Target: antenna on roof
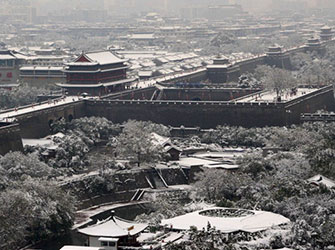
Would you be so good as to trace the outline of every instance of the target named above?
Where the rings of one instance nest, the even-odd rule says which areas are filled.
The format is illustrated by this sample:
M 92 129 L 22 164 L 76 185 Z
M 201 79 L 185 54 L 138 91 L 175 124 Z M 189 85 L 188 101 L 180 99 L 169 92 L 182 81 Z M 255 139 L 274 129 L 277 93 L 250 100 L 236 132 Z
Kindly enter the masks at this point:
M 111 218 L 115 223 L 115 210 L 111 210 Z

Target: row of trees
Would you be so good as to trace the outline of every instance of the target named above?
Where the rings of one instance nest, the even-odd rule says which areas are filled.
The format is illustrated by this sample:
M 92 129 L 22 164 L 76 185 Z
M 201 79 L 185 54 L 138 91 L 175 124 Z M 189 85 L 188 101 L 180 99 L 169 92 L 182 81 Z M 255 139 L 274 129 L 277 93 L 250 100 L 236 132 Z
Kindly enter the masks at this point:
M 335 180 L 334 165 L 335 161 L 333 156 L 335 135 L 334 124 L 330 123 L 307 123 L 299 126 L 294 126 L 290 128 L 280 127 L 263 128 L 219 127 L 214 131 L 203 135 L 202 141 L 208 143 L 217 143 L 223 146 L 237 146 L 260 147 L 270 146 L 280 148 L 284 151 L 264 157 L 261 151 L 256 151 L 239 160 L 240 169 L 235 172 L 209 169 L 199 173 L 193 186 L 195 191 L 194 200 L 198 201 L 204 201 L 225 207 L 237 207 L 247 209 L 257 209 L 275 212 L 288 217 L 292 222 L 291 227 L 287 229 L 285 234 L 274 234 L 269 236 L 267 241 L 261 241 L 250 244 L 231 241 L 221 241 L 222 233 L 213 230 L 208 233 L 192 231 L 189 232 L 189 237 L 196 237 L 197 241 L 189 241 L 185 243 L 170 247 L 170 249 L 202 249 L 201 244 L 209 249 L 257 249 L 289 247 L 295 249 L 327 249 L 333 245 L 335 233 L 335 205 L 334 201 L 335 193 L 323 185 L 317 186 L 311 185 L 305 180 L 314 175 L 320 173 Z
M 67 233 L 70 229 L 73 223 L 75 207 L 76 202 L 72 195 L 60 189 L 51 179 L 59 175 L 57 171 L 39 160 L 38 158 L 32 155 L 24 155 L 18 152 L 9 153 L 0 158 L 0 249 L 17 249 L 29 243 L 33 243 L 49 239 Z
M 40 95 L 47 94 L 49 91 L 40 88 L 30 87 L 27 85 L 22 85 L 20 86 L 15 88 L 11 90 L 3 89 L 5 88 L 0 88 L 0 110 L 3 109 L 7 109 L 12 108 L 37 102 L 37 97 Z
M 309 161 L 314 172 L 324 174 L 335 179 L 335 172 L 333 168 L 335 161 L 333 157 L 334 153 L 335 145 L 334 146 L 335 132 L 334 127 L 332 123 L 320 123 L 305 123 L 301 125 L 295 125 L 289 128 L 285 127 L 246 128 L 240 127 L 218 126 L 216 130 L 206 133 L 201 137 L 201 141 L 205 143 L 216 143 L 222 146 L 235 146 L 258 147 L 275 147 L 285 151 L 292 151 L 303 154 Z
M 117 167 L 120 165 L 107 163 L 115 160 L 115 158 L 120 158 L 128 160 L 132 163 L 136 163 L 138 167 L 143 163 L 152 163 L 164 159 L 166 155 L 162 147 L 154 142 L 152 134 L 154 132 L 159 135 L 164 136 L 169 136 L 169 128 L 162 125 L 151 123 L 153 122 L 135 121 L 131 120 L 123 124 L 114 124 L 105 118 L 95 117 L 83 117 L 85 118 L 76 119 L 70 122 L 63 120 L 57 121 L 52 124 L 53 133 L 62 133 L 60 137 L 54 137 L 54 141 L 58 146 L 55 150 L 55 156 L 51 158 L 45 158 L 45 149 L 41 147 L 25 147 L 26 153 L 32 153 L 38 155 L 39 159 L 45 161 L 48 165 L 61 171 L 65 174 L 71 174 L 81 172 L 88 169 L 93 170 L 92 166 L 104 165 L 108 166 Z M 103 163 L 91 162 L 88 153 L 99 144 L 106 144 L 109 151 L 108 162 Z

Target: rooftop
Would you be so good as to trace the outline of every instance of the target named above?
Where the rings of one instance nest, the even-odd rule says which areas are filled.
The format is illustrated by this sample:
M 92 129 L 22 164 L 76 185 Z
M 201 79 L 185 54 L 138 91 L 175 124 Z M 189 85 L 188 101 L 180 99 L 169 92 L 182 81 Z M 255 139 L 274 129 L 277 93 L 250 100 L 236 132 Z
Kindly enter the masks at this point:
M 115 55 L 110 51 L 99 51 L 97 52 L 92 52 L 84 53 L 77 58 L 74 62 L 67 64 L 70 65 L 85 65 L 98 64 L 103 65 L 121 63 L 127 61 L 120 58 Z
M 81 233 L 89 236 L 102 237 L 112 237 L 114 238 L 121 237 L 129 235 L 135 235 L 141 232 L 147 228 L 149 226 L 146 224 L 142 224 L 129 221 L 120 218 L 113 216 L 115 217 L 111 217 L 104 221 L 98 223 L 94 225 L 81 229 L 77 230 Z
M 97 247 L 92 247 L 76 246 L 65 246 L 60 249 L 61 250 L 101 250 L 101 248 Z
M 332 180 L 328 178 L 321 175 L 316 175 L 308 179 L 308 182 L 312 184 L 318 185 L 322 184 L 329 188 L 334 188 L 335 186 L 335 182 Z
M 189 230 L 191 226 L 195 226 L 200 230 L 207 227 L 208 223 L 212 226 L 224 233 L 231 233 L 241 231 L 252 233 L 266 230 L 274 226 L 290 223 L 290 220 L 281 215 L 269 212 L 261 211 L 239 209 L 216 207 L 207 209 L 190 213 L 169 219 L 163 220 L 161 224 L 169 226 L 174 229 L 181 230 Z

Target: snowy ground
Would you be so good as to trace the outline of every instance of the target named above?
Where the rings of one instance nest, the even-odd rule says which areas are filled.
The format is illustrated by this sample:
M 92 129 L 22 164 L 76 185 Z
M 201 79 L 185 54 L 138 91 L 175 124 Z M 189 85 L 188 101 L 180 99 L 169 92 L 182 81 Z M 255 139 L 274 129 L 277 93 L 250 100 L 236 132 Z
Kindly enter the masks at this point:
M 257 93 L 252 95 L 244 98 L 242 98 L 237 101 L 238 103 L 247 102 L 274 102 L 276 101 L 276 96 L 277 96 L 275 91 L 265 91 L 267 92 Z M 302 96 L 316 91 L 320 89 L 312 88 L 299 88 L 298 87 L 296 95 L 291 94 L 291 90 L 285 91 L 281 97 L 281 102 L 285 102 L 293 100 Z
M 235 149 L 229 149 L 225 150 L 224 148 L 222 152 L 199 152 L 187 157 L 181 157 L 179 161 L 175 162 L 181 166 L 187 167 L 198 166 L 209 168 L 235 169 L 239 167 L 236 163 L 237 159 L 244 156 L 248 151 L 244 149 L 239 148 Z

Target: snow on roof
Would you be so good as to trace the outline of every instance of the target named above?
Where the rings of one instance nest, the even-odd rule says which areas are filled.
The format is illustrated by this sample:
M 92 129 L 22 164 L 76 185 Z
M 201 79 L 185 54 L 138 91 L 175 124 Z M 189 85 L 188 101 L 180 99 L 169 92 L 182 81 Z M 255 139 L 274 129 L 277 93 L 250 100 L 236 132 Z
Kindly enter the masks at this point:
M 179 163 L 182 166 L 188 167 L 197 166 L 204 166 L 204 165 L 213 163 L 213 161 L 202 159 L 191 157 L 182 157 L 184 158 L 180 158 Z
M 66 65 L 71 66 L 91 66 L 98 65 L 98 63 L 96 62 L 69 62 L 71 63 L 67 63 Z
M 162 136 L 157 134 L 157 133 L 152 132 L 151 134 L 152 142 L 153 143 L 156 145 L 158 145 L 165 146 L 167 143 L 171 143 L 169 138 L 165 137 Z
M 133 39 L 155 39 L 155 35 L 152 33 L 148 34 L 132 34 L 130 38 Z
M 290 223 L 290 220 L 281 215 L 269 212 L 261 211 L 255 211 L 249 210 L 215 207 L 213 208 L 207 209 L 190 213 L 169 219 L 162 220 L 162 225 L 167 225 L 178 230 L 188 230 L 191 226 L 195 226 L 200 230 L 207 227 L 208 223 L 212 226 L 224 233 L 229 233 L 241 231 L 250 232 L 264 231 L 274 226 Z
M 24 60 L 29 59 L 29 57 L 21 53 L 14 51 L 13 50 L 13 55 L 18 59 L 26 59 Z
M 97 240 L 100 241 L 115 242 L 116 242 L 120 239 L 118 238 L 113 238 L 105 237 L 101 237 Z
M 138 74 L 139 76 L 146 77 L 144 76 L 148 77 L 152 76 L 153 72 L 151 71 L 139 71 Z
M 156 60 L 162 63 L 166 63 L 170 61 L 163 57 L 159 57 L 161 58 L 157 58 Z
M 101 237 L 121 237 L 129 235 L 135 235 L 141 232 L 147 228 L 149 226 L 146 224 L 142 224 L 129 221 L 119 218 L 114 216 L 112 219 L 111 217 L 106 220 L 93 225 L 86 228 L 80 229 L 78 231 L 83 234 L 90 236 Z
M 15 59 L 15 57 L 9 54 L 0 54 L 0 60 L 6 60 Z
M 104 85 L 100 83 L 98 84 L 68 84 L 56 83 L 56 85 L 62 88 L 94 88 L 103 87 Z
M 59 250 L 100 250 L 100 248 L 98 247 L 91 247 L 75 246 L 64 246 Z
M 201 167 L 212 168 L 231 169 L 235 169 L 239 168 L 239 165 L 236 164 L 232 161 L 224 160 L 225 159 L 219 160 L 213 160 L 205 158 L 194 156 L 196 157 L 183 157 L 177 162 L 181 165 L 179 166 L 190 167 Z
M 53 70 L 51 71 L 55 70 L 59 71 L 63 70 L 63 67 L 59 66 L 24 66 L 19 69 L 25 71 L 28 70 L 39 70 L 46 71 Z
M 118 57 L 111 52 L 109 51 L 102 51 L 100 52 L 94 52 L 86 53 L 85 56 L 90 60 L 93 62 L 97 62 L 101 65 L 110 64 L 126 62 Z
M 23 138 L 22 141 L 23 145 L 26 146 L 39 146 L 43 148 L 50 149 L 56 149 L 58 146 L 50 139 L 43 138 L 39 139 L 27 139 Z
M 318 185 L 322 184 L 328 187 L 329 188 L 334 188 L 335 186 L 335 182 L 333 180 L 329 179 L 328 178 L 321 175 L 316 175 L 308 179 L 308 182 L 312 184 Z

